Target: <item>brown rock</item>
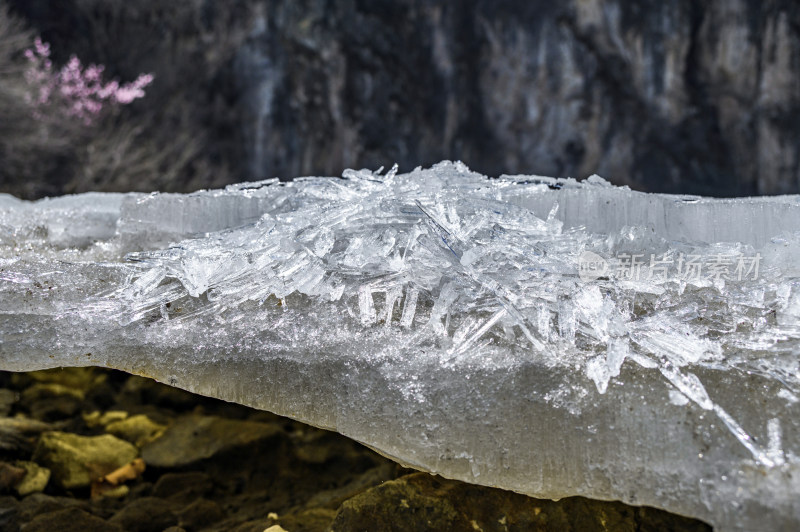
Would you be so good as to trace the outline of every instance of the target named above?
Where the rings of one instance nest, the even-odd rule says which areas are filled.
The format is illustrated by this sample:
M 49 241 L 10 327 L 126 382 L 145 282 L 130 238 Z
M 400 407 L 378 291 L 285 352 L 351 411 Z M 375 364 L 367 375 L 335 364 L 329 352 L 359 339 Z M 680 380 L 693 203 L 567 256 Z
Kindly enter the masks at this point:
M 210 416 L 187 415 L 180 418 L 173 425 L 166 429 L 161 437 L 143 447 L 142 456 L 148 465 L 159 467 L 181 467 L 207 459 L 217 454 L 236 449 L 244 448 L 250 445 L 283 436 L 283 431 L 273 425 L 251 421 L 231 420 Z
M 20 483 L 26 474 L 26 470 L 20 467 L 18 467 L 6 462 L 0 462 L 0 492 L 6 492 L 10 491 Z
M 20 532 L 86 532 L 90 531 L 95 532 L 123 532 L 123 529 L 102 519 L 77 508 L 69 508 L 37 516 L 31 521 L 21 527 Z
M 0 450 L 15 452 L 31 452 L 34 446 L 35 438 L 39 433 L 50 430 L 53 428 L 50 424 L 35 420 L 23 417 L 16 417 L 12 418 L 4 417 L 0 417 Z
M 156 483 L 153 489 L 153 494 L 155 497 L 168 498 L 175 500 L 187 502 L 203 496 L 209 493 L 213 488 L 213 483 L 210 476 L 201 472 L 178 472 L 174 473 L 167 473 L 161 476 Z
M 221 520 L 226 516 L 218 503 L 207 499 L 198 499 L 186 507 L 178 513 L 179 521 L 179 526 L 190 532 L 196 531 Z
M 66 509 L 75 508 L 83 510 L 88 510 L 88 505 L 85 501 L 69 497 L 52 496 L 40 493 L 35 493 L 22 499 L 19 505 L 19 511 L 20 519 L 23 523 L 29 521 L 40 515 L 51 513 Z
M 175 505 L 167 501 L 152 497 L 143 497 L 133 501 L 120 510 L 110 519 L 109 523 L 117 525 L 127 532 L 160 532 L 166 528 L 176 525 L 178 520 L 175 511 Z
M 4 496 L 0 498 L 0 530 L 12 532 L 15 532 L 19 530 L 19 502 L 14 497 Z
M 17 401 L 17 393 L 12 390 L 4 388 L 0 388 L 0 416 L 6 416 L 10 413 L 12 405 Z

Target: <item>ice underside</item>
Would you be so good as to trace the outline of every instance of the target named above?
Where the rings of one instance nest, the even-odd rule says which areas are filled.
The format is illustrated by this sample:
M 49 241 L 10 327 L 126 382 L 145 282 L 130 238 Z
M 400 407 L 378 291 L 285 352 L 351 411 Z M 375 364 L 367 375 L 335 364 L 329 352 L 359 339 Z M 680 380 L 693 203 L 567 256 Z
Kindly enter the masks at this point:
M 302 178 L 290 183 L 267 181 L 190 194 L 86 194 L 28 203 L 0 194 L 0 370 L 24 371 L 61 366 L 100 365 L 145 375 L 195 392 L 268 410 L 342 433 L 408 465 L 448 477 L 552 499 L 575 495 L 649 505 L 703 519 L 721 529 L 792 529 L 800 525 L 800 369 L 800 198 L 793 196 L 725 200 L 637 193 L 593 178 L 583 183 L 520 175 L 488 179 L 457 163 L 446 162 L 406 174 L 348 170 L 342 178 Z M 578 274 L 579 257 L 587 250 L 608 258 L 634 253 L 698 256 L 704 263 L 760 255 L 759 274 L 730 279 L 682 276 L 672 269 L 655 278 L 625 279 L 615 273 L 583 280 Z

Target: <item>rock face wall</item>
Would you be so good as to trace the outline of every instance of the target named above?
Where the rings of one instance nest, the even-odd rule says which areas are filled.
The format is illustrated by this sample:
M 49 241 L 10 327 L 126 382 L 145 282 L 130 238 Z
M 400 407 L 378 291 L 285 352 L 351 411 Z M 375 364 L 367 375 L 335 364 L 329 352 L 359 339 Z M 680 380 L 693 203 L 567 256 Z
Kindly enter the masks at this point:
M 475 170 L 489 174 L 520 173 L 582 177 L 598 172 L 616 183 L 652 191 L 729 195 L 790 193 L 800 191 L 800 127 L 794 117 L 800 102 L 800 8 L 791 1 L 719 0 L 611 1 L 473 0 L 280 0 L 272 1 L 240 0 L 242 39 L 221 68 L 236 82 L 228 98 L 241 126 L 225 138 L 226 154 L 240 179 L 313 174 L 339 174 L 344 167 L 375 167 L 398 162 L 403 170 L 447 158 L 463 160 Z M 60 29 L 62 38 L 81 41 L 106 19 L 84 8 L 86 23 L 78 30 Z M 165 20 L 151 38 L 174 33 L 191 40 L 192 33 Z M 15 1 L 34 23 L 48 10 L 35 9 L 36 2 Z M 214 2 L 193 0 L 199 18 Z M 214 50 L 215 42 L 202 42 L 196 49 Z M 78 6 L 89 0 L 71 0 Z

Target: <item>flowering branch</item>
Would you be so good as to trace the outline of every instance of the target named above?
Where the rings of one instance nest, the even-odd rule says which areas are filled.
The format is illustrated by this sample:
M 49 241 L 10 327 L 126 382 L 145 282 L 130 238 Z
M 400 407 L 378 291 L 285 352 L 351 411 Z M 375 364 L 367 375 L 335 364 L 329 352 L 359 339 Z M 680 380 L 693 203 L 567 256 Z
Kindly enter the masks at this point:
M 91 125 L 106 105 L 125 105 L 145 95 L 144 89 L 154 80 L 153 74 L 141 74 L 135 81 L 122 85 L 116 81 L 104 82 L 102 78 L 104 66 L 94 64 L 84 67 L 79 59 L 74 55 L 60 70 L 54 71 L 50 55 L 50 45 L 37 38 L 33 48 L 25 51 L 25 55 L 31 64 L 26 72 L 26 79 L 32 90 L 28 100 L 37 108 L 36 118 L 42 118 L 40 108 L 53 105 L 59 106 L 66 116 L 79 119 L 86 125 Z

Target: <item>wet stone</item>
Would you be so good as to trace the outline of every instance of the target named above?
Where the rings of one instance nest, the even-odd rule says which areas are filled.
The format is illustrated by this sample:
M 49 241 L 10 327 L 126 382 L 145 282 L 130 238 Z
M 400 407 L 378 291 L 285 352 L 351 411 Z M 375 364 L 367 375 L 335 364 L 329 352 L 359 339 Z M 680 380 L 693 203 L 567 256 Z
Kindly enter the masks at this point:
M 25 474 L 19 483 L 14 487 L 18 495 L 23 496 L 38 492 L 42 492 L 48 484 L 51 476 L 51 472 L 48 468 L 42 467 L 34 462 L 26 461 L 17 461 L 13 465 L 24 470 Z
M 16 532 L 19 528 L 19 502 L 14 497 L 8 496 L 2 496 L 0 499 L 0 530 L 12 532 Z
M 26 475 L 25 469 L 6 462 L 0 462 L 0 493 L 10 491 L 18 485 Z
M 91 428 L 98 427 L 104 427 L 112 423 L 124 420 L 128 418 L 129 414 L 125 411 L 113 410 L 105 412 L 96 411 L 82 415 L 82 417 L 87 426 Z
M 20 407 L 30 413 L 31 418 L 47 422 L 61 420 L 72 417 L 79 413 L 81 408 L 82 400 L 70 394 L 50 394 L 46 395 L 37 393 L 33 398 L 25 399 L 24 397 L 20 402 Z
M 339 509 L 331 526 L 331 530 L 379 530 L 388 529 L 401 531 L 438 530 L 472 530 L 495 531 L 530 530 L 559 532 L 608 531 L 633 532 L 645 529 L 656 530 L 655 525 L 665 525 L 664 530 L 709 531 L 710 527 L 701 523 L 653 509 L 643 513 L 621 503 L 597 501 L 576 497 L 555 501 L 533 499 L 502 490 L 476 486 L 443 479 L 422 473 L 414 473 L 386 483 L 366 491 L 344 502 Z
M 20 380 L 27 378 L 36 383 L 48 383 L 57 384 L 79 390 L 86 391 L 91 389 L 103 383 L 107 380 L 107 373 L 91 367 L 68 367 L 28 372 L 24 374 L 18 374 Z
M 0 388 L 0 416 L 7 416 L 11 411 L 12 405 L 16 402 L 17 398 L 17 393 L 13 390 L 5 388 Z
M 42 432 L 50 430 L 53 428 L 50 424 L 24 417 L 16 417 L 12 418 L 4 417 L 0 417 L 0 450 L 13 454 L 28 454 L 33 451 L 37 436 Z
M 54 496 L 39 493 L 35 493 L 24 498 L 20 501 L 19 510 L 20 518 L 21 522 L 27 522 L 40 515 L 70 508 L 78 508 L 84 510 L 88 509 L 88 505 L 86 501 L 70 497 Z
M 213 483 L 210 476 L 204 473 L 192 471 L 190 472 L 184 472 L 166 473 L 160 477 L 153 488 L 152 494 L 157 497 L 166 498 L 182 501 L 187 501 L 209 494 L 213 488 Z
M 190 410 L 196 406 L 198 402 L 197 396 L 180 389 L 164 385 L 153 380 L 138 376 L 131 376 L 125 383 L 121 394 L 120 401 L 124 406 L 146 404 L 181 412 Z
M 123 530 L 133 532 L 160 532 L 166 528 L 176 525 L 178 521 L 175 511 L 177 507 L 168 501 L 152 497 L 143 497 L 131 502 L 109 519 L 109 523 L 120 526 Z
M 205 499 L 198 499 L 183 509 L 178 513 L 179 521 L 179 525 L 188 531 L 199 530 L 209 525 L 217 522 L 223 519 L 225 515 L 223 510 L 218 503 Z
M 31 521 L 21 527 L 20 532 L 51 532 L 55 531 L 62 532 L 123 532 L 124 528 L 111 524 L 100 518 L 82 510 L 75 508 L 69 508 L 37 516 Z
M 280 517 L 280 522 L 266 529 L 274 532 L 287 531 L 306 531 L 329 530 L 330 525 L 336 513 L 334 510 L 319 508 L 312 508 L 287 514 Z
M 142 449 L 142 456 L 147 464 L 157 467 L 180 467 L 199 462 L 225 452 L 242 449 L 260 442 L 278 439 L 284 435 L 282 430 L 272 425 L 249 421 L 231 420 L 210 416 L 201 416 L 189 415 L 180 418 L 164 432 L 162 436 Z
M 22 400 L 26 402 L 32 402 L 44 399 L 69 397 L 81 401 L 85 398 L 85 391 L 57 383 L 38 383 L 25 389 L 21 396 Z
M 166 426 L 153 422 L 150 418 L 145 415 L 139 414 L 120 420 L 109 423 L 105 426 L 106 432 L 130 442 L 141 448 L 143 446 L 155 440 L 166 428 Z
M 385 463 L 368 470 L 350 482 L 339 488 L 324 490 L 320 491 L 312 496 L 306 506 L 327 508 L 335 510 L 346 500 L 370 488 L 381 484 L 382 483 L 396 478 L 399 467 L 395 464 L 391 463 Z
M 108 434 L 90 437 L 55 431 L 42 434 L 32 459 L 51 470 L 53 479 L 62 488 L 74 488 L 87 486 L 94 480 L 130 462 L 138 456 L 138 450 L 132 444 Z

